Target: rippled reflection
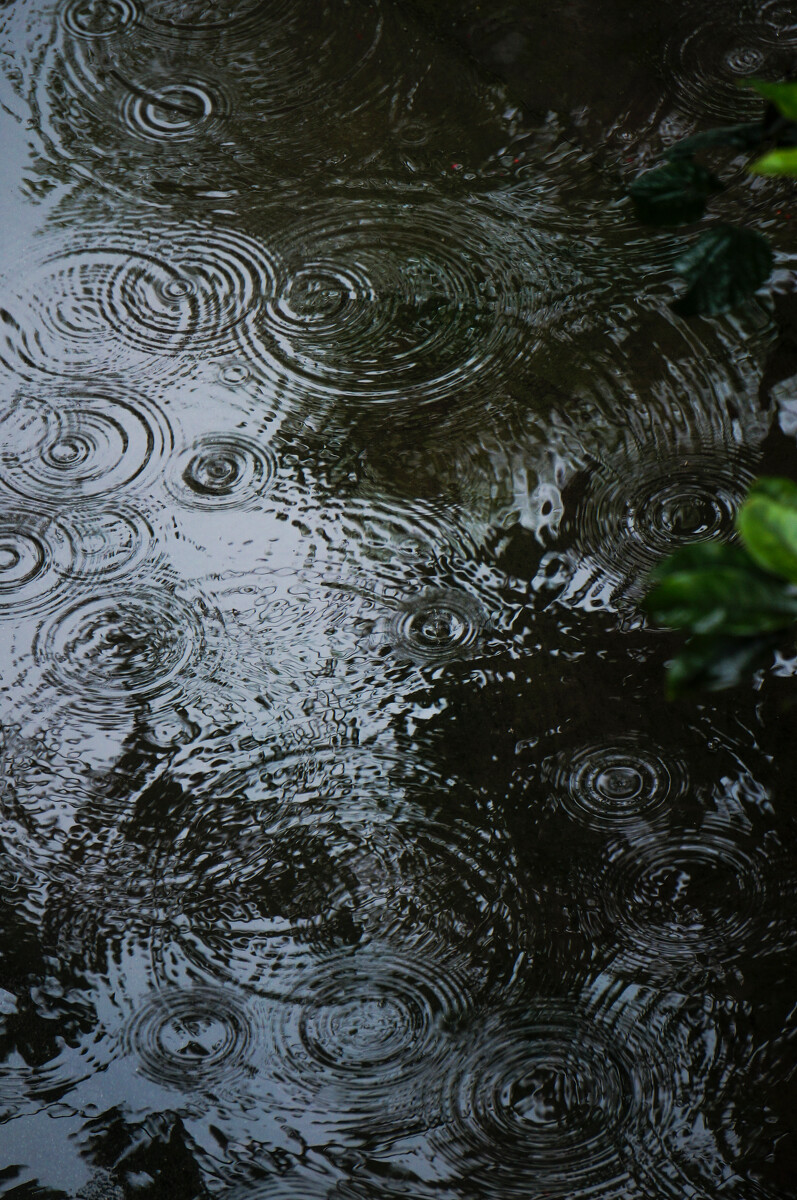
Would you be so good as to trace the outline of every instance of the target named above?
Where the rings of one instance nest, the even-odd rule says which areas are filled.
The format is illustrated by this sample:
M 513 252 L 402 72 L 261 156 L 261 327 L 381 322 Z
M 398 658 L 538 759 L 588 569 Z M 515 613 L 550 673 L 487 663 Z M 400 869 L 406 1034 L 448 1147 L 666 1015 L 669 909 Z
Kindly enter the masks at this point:
M 745 77 L 789 77 L 797 20 L 781 0 L 599 6 L 308 0 L 17 0 L 0 5 L 0 107 L 5 158 L 0 364 L 0 1195 L 21 1198 L 161 1196 L 352 1200 L 783 1200 L 793 1189 L 795 875 L 789 650 L 733 693 L 664 703 L 661 680 L 674 637 L 646 626 L 636 604 L 650 569 L 681 545 L 734 538 L 735 513 L 757 473 L 797 474 L 792 434 L 774 423 L 770 380 L 791 360 L 788 302 L 795 248 L 786 191 L 729 165 L 713 216 L 767 233 L 775 249 L 777 304 L 765 293 L 719 318 L 684 320 L 672 312 L 672 263 L 689 231 L 642 229 L 627 203 L 626 185 L 685 133 L 763 115 Z
M 542 781 L 550 785 L 554 795 L 568 814 L 592 827 L 613 828 L 632 824 L 671 810 L 685 794 L 689 785 L 689 777 L 685 763 L 662 755 L 657 748 L 648 746 L 643 738 L 627 736 L 608 743 L 582 747 L 571 755 L 560 754 L 546 761 L 541 772 Z
M 144 486 L 172 449 L 172 431 L 161 405 L 144 395 L 138 395 L 117 381 L 99 385 L 88 381 L 58 387 L 46 386 L 33 398 L 25 396 L 8 408 L 0 426 L 7 434 L 0 459 L 0 485 L 22 497 L 50 507 L 107 495 L 129 486 Z
M 681 834 L 676 838 L 635 842 L 616 847 L 607 868 L 606 908 L 621 942 L 629 946 L 638 961 L 654 970 L 680 962 L 712 962 L 720 951 L 725 959 L 749 947 L 787 936 L 789 916 L 779 887 L 769 883 L 762 850 L 719 826 L 708 824 L 699 832 Z
M 197 986 L 183 991 L 165 990 L 155 995 L 139 1009 L 126 1031 L 127 1048 L 136 1058 L 142 1073 L 157 1083 L 181 1090 L 219 1086 L 257 1068 L 257 1052 L 252 1021 L 245 1005 L 223 991 Z
M 752 92 L 739 90 L 738 84 L 750 77 L 775 78 L 788 73 L 797 42 L 797 25 L 792 7 L 781 0 L 768 0 L 762 4 L 745 3 L 730 7 L 719 4 L 703 6 L 696 20 L 683 23 L 671 39 L 667 48 L 666 64 L 670 83 L 677 106 L 694 118 L 726 122 L 754 120 L 760 111 L 760 103 Z
M 491 231 L 489 214 L 463 209 L 445 214 L 403 205 L 368 206 L 340 203 L 310 212 L 276 243 L 285 270 L 270 301 L 250 326 L 251 352 L 290 392 L 324 401 L 347 397 L 370 403 L 439 400 L 490 378 L 494 383 L 526 350 L 518 328 L 523 299 L 544 305 L 553 286 L 554 267 L 544 247 L 535 245 L 529 233 L 517 230 L 511 241 L 499 224 Z

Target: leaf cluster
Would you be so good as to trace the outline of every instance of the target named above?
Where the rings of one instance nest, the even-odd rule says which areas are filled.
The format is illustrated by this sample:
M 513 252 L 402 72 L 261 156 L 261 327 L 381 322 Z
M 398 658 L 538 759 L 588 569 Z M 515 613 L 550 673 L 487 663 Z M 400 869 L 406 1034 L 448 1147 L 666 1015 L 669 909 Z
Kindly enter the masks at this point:
M 773 83 L 750 79 L 743 85 L 755 89 L 768 103 L 761 121 L 715 128 L 684 138 L 667 151 L 667 164 L 643 174 L 628 189 L 639 221 L 650 225 L 672 226 L 700 221 L 711 196 L 725 189 L 721 180 L 694 158 L 701 151 L 724 148 L 758 153 L 749 170 L 756 174 L 797 176 L 797 83 Z M 675 272 L 683 277 L 688 288 L 671 306 L 681 316 L 716 315 L 736 306 L 765 282 L 772 268 L 772 251 L 766 239 L 756 232 L 717 223 L 696 238 L 673 263 Z
M 688 544 L 652 571 L 643 608 L 657 624 L 685 630 L 691 635 L 685 647 L 668 668 L 667 689 L 671 697 L 696 686 L 714 690 L 735 685 L 766 658 L 782 632 L 797 622 L 797 484 L 789 480 L 764 476 L 754 483 L 735 519 L 742 545 L 711 542 Z

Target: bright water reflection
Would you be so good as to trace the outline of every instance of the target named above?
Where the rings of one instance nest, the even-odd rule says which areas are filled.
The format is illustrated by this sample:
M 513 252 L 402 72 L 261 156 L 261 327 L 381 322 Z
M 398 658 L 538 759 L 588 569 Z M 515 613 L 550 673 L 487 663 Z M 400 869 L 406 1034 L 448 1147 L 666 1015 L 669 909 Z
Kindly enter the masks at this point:
M 779 331 L 766 297 L 730 317 L 686 323 L 669 312 L 675 235 L 639 228 L 622 199 L 627 182 L 683 132 L 756 114 L 757 99 L 736 80 L 791 71 L 797 23 L 787 4 L 714 0 L 698 5 L 478 4 L 465 0 L 15 0 L 0 7 L 5 157 L 0 364 L 0 678 L 0 1196 L 22 1200 L 309 1199 L 787 1200 L 797 1173 L 793 1094 L 796 868 L 791 744 L 793 662 L 785 653 L 749 687 L 723 698 L 665 706 L 660 684 L 670 639 L 646 629 L 635 607 L 646 571 L 678 544 L 732 534 L 734 512 L 752 477 L 769 468 L 797 475 L 791 385 L 761 386 Z M 794 250 L 786 190 L 742 177 L 720 215 L 766 230 L 778 249 L 777 285 L 792 287 Z

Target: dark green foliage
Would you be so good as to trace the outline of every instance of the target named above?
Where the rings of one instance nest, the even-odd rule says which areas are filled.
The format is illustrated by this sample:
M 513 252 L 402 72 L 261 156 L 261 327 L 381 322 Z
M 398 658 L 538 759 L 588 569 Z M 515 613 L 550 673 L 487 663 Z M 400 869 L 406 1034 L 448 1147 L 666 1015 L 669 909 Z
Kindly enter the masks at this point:
M 751 172 L 758 174 L 797 177 L 797 147 L 791 146 L 786 148 L 777 148 L 770 151 L 756 160 L 750 167 Z
M 754 484 L 737 516 L 736 525 L 753 559 L 765 569 L 797 584 L 797 484 L 789 480 L 774 478 L 762 478 Z
M 776 639 L 767 635 L 736 637 L 716 635 L 697 635 L 688 639 L 684 648 L 669 665 L 666 680 L 667 698 L 674 699 L 691 690 L 723 690 L 743 683 L 755 669 L 764 664 L 776 643 Z
M 703 233 L 675 262 L 674 270 L 685 278 L 689 286 L 685 294 L 671 306 L 680 316 L 713 315 L 727 311 L 756 291 L 767 278 L 772 266 L 772 252 L 765 238 L 753 231 L 736 229 L 726 225 L 717 225 Z
M 666 151 L 667 165 L 642 174 L 628 189 L 640 222 L 664 226 L 696 221 L 703 216 L 709 196 L 723 188 L 721 181 L 693 158 L 697 152 L 720 148 L 754 151 L 765 150 L 748 169 L 755 174 L 797 177 L 797 83 L 774 83 L 752 79 L 739 84 L 757 91 L 768 103 L 760 121 L 705 130 L 681 140 Z M 688 289 L 671 307 L 681 316 L 714 315 L 729 310 L 752 294 L 767 279 L 772 267 L 772 253 L 765 239 L 756 232 L 718 225 L 710 229 L 677 259 L 673 268 L 687 279 Z
M 672 161 L 688 158 L 703 150 L 716 148 L 751 149 L 757 148 L 765 137 L 765 131 L 762 122 L 756 122 L 727 126 L 722 126 L 699 132 L 680 140 L 665 152 L 665 156 Z
M 665 225 L 681 224 L 697 220 L 703 215 L 709 195 L 722 189 L 722 184 L 716 176 L 690 158 L 684 158 L 669 163 L 659 169 L 647 172 L 634 181 L 629 190 L 638 218 L 645 223 Z
M 660 624 L 701 634 L 748 635 L 769 632 L 786 627 L 797 618 L 797 590 L 787 586 L 777 577 L 761 570 L 744 548 L 709 542 L 684 546 L 651 574 L 652 587 L 643 604 L 646 611 Z
M 740 85 L 754 90 L 775 106 L 782 115 L 790 121 L 797 122 L 797 83 L 776 83 L 755 79 L 748 79 Z
M 688 631 L 693 635 L 669 667 L 667 681 L 668 695 L 675 696 L 691 688 L 715 690 L 736 685 L 761 663 L 777 642 L 777 635 L 797 622 L 797 483 L 787 479 L 763 476 L 752 486 L 735 522 L 745 546 L 710 542 L 687 545 L 659 565 L 650 577 L 650 586 L 642 607 L 659 624 Z

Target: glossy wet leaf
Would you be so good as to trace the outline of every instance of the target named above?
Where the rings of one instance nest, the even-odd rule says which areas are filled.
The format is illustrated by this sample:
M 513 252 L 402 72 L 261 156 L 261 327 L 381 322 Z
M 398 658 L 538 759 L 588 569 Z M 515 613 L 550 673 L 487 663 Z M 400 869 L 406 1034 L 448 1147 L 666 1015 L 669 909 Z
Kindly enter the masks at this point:
M 651 575 L 651 588 L 643 602 L 643 609 L 659 624 L 700 634 L 747 635 L 767 632 L 785 627 L 797 618 L 797 592 L 775 577 L 762 571 L 743 548 L 716 543 L 699 543 L 684 547 L 658 567 Z
M 752 173 L 767 175 L 797 177 L 797 147 L 775 148 L 753 162 L 749 168 Z
M 686 223 L 697 220 L 702 216 L 709 195 L 723 189 L 720 180 L 705 168 L 690 159 L 686 158 L 673 161 L 662 167 L 644 174 L 631 184 L 629 193 L 634 203 L 636 214 L 641 221 L 651 224 L 672 225 Z
M 761 567 L 797 583 L 797 484 L 788 479 L 762 478 L 753 485 L 744 504 L 737 515 L 736 524 L 750 554 Z
M 667 697 L 673 699 L 691 690 L 723 690 L 744 683 L 755 669 L 763 664 L 771 653 L 775 640 L 771 635 L 740 637 L 699 635 L 689 639 L 683 649 L 669 665 L 666 678 Z
M 753 89 L 776 106 L 781 113 L 790 120 L 797 121 L 797 83 L 776 83 L 754 79 L 749 79 L 741 85 Z
M 719 314 L 731 309 L 756 291 L 767 278 L 772 266 L 772 251 L 766 239 L 756 232 L 738 229 L 725 225 L 718 225 L 704 232 L 674 264 L 674 270 L 685 278 L 689 288 L 671 307 L 678 314 L 683 316 Z
M 758 146 L 764 135 L 763 125 L 759 122 L 717 127 L 702 131 L 680 140 L 667 150 L 665 156 L 672 161 L 687 157 L 703 150 L 717 148 L 750 149 Z

